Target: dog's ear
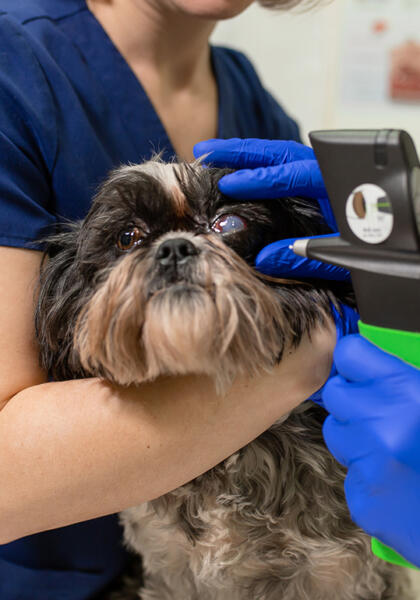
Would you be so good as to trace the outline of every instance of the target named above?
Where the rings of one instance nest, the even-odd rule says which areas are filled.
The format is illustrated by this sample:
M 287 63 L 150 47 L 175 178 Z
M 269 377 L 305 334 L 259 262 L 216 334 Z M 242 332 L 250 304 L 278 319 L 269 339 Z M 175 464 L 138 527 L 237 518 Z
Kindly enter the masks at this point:
M 51 375 L 56 379 L 69 379 L 82 376 L 79 365 L 72 352 L 72 343 L 73 329 L 77 316 L 85 302 L 86 288 L 76 257 L 80 222 L 71 227 L 69 231 L 51 237 L 48 241 L 48 245 L 41 269 L 38 294 L 35 310 L 35 326 L 36 334 L 40 348 L 40 365 Z

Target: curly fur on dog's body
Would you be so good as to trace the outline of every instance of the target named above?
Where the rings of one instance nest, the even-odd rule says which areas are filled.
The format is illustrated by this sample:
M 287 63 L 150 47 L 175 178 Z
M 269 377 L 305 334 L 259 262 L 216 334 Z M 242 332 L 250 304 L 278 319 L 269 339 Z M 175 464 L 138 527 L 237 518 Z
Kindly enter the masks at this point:
M 122 516 L 127 541 L 132 548 L 143 553 L 147 584 L 141 595 L 142 600 L 304 600 L 405 599 L 403 580 L 393 576 L 395 569 L 372 556 L 369 538 L 355 527 L 349 517 L 343 494 L 343 471 L 326 450 L 322 442 L 318 409 L 310 408 L 295 411 L 286 422 L 277 424 L 252 443 L 209 472 L 161 499 L 124 512 Z
M 333 291 L 320 283 L 284 285 L 265 282 L 249 267 L 261 247 L 278 238 L 320 233 L 324 230 L 312 205 L 296 199 L 285 199 L 280 202 L 240 204 L 220 196 L 216 184 L 223 172 L 199 167 L 148 163 L 115 171 L 101 189 L 86 220 L 52 239 L 50 260 L 43 269 L 36 320 L 42 363 L 57 380 L 98 375 L 124 385 L 150 380 L 162 374 L 206 373 L 222 391 L 241 373 L 256 373 L 273 368 L 276 361 L 329 313 L 330 303 L 348 293 L 339 286 Z M 381 561 L 371 554 L 369 538 L 350 520 L 343 492 L 344 472 L 325 447 L 322 437 L 323 409 L 307 402 L 232 456 L 195 480 L 152 502 L 122 512 L 126 543 L 143 557 L 144 581 L 141 591 L 137 577 L 128 578 L 124 588 L 105 595 L 108 600 L 382 600 L 409 600 L 411 596 L 404 571 Z M 164 264 L 165 250 L 178 240 L 182 247 L 182 257 Z M 236 217 L 237 232 L 217 234 L 227 214 Z M 115 250 L 115 239 L 131 240 L 130 235 L 141 241 L 126 252 Z M 125 226 L 130 232 L 118 237 Z

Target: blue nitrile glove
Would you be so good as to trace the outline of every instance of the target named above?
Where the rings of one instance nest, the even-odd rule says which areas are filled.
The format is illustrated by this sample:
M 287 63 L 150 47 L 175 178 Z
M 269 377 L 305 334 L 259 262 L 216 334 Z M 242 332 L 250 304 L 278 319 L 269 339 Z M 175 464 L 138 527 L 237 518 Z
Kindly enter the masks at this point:
M 326 384 L 323 394 L 324 407 L 331 413 L 324 423 L 324 435 L 327 446 L 338 461 L 348 468 L 345 484 L 346 497 L 352 518 L 362 529 L 395 550 L 414 565 L 420 566 L 420 370 L 383 351 L 358 335 L 352 335 L 340 340 L 335 352 L 335 363 L 339 374 Z
M 331 306 L 331 310 L 336 328 L 336 344 L 345 336 L 358 332 L 358 327 L 359 315 L 356 310 L 344 304 L 340 303 L 338 311 L 332 303 Z M 312 395 L 308 400 L 311 400 L 324 407 L 323 400 L 323 394 L 326 384 Z M 328 378 L 327 382 L 333 377 L 337 376 L 337 370 L 334 361 L 333 363 Z
M 196 158 L 207 155 L 203 161 L 217 167 L 230 167 L 238 170 L 234 173 L 224 176 L 219 182 L 219 190 L 227 196 L 243 200 L 278 198 L 290 196 L 303 196 L 317 200 L 326 223 L 333 231 L 337 231 L 337 225 L 330 205 L 320 169 L 314 153 L 311 148 L 293 141 L 286 141 L 232 138 L 227 140 L 213 139 L 201 142 L 194 146 L 194 154 Z
M 307 278 L 344 281 L 350 279 L 350 272 L 341 267 L 296 255 L 291 248 L 296 238 L 276 241 L 270 244 L 262 249 L 256 258 L 255 266 L 260 271 L 268 275 L 280 277 L 301 279 L 302 278 Z M 339 234 L 331 234 L 317 237 L 327 237 L 336 236 Z

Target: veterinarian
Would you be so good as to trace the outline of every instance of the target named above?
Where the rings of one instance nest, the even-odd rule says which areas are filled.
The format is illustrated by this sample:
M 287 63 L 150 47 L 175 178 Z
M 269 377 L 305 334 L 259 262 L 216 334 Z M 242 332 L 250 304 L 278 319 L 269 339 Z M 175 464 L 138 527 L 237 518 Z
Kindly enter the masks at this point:
M 94 598 L 120 575 L 126 560 L 116 516 L 104 516 L 162 495 L 206 471 L 266 430 L 276 419 L 312 394 L 326 380 L 335 340 L 333 323 L 305 341 L 271 375 L 237 382 L 222 401 L 201 377 L 181 377 L 136 387 L 118 388 L 95 378 L 58 382 L 50 381 L 38 364 L 38 351 L 33 328 L 33 297 L 43 252 L 36 241 L 63 220 L 74 221 L 87 215 L 95 188 L 114 166 L 146 159 L 159 149 L 166 160 L 175 155 L 191 160 L 193 143 L 209 137 L 264 137 L 299 140 L 298 128 L 261 84 L 250 62 L 239 52 L 209 46 L 208 38 L 217 21 L 241 13 L 253 0 L 0 0 L 0 481 L 0 600 L 82 600 Z
M 420 370 L 384 352 L 359 335 L 350 335 L 338 341 L 334 356 L 333 375 L 322 390 L 322 396 L 315 396 L 330 413 L 324 424 L 324 438 L 331 452 L 348 470 L 345 485 L 346 498 L 353 520 L 368 533 L 394 549 L 412 563 L 420 567 Z M 239 170 L 221 179 L 219 185 L 223 193 L 239 199 L 272 198 L 290 195 L 301 195 L 318 199 L 321 210 L 328 225 L 335 231 L 336 226 L 318 164 L 311 149 L 294 142 L 232 139 L 228 140 L 210 140 L 199 144 L 194 148 L 197 155 L 210 153 L 208 159 L 213 165 L 228 166 Z M 257 267 L 266 274 L 280 277 L 346 279 L 349 275 L 344 269 L 297 256 L 288 247 L 294 240 L 282 240 L 262 249 L 256 261 Z M 346 308 L 344 314 L 347 321 L 347 331 L 355 331 L 354 314 Z

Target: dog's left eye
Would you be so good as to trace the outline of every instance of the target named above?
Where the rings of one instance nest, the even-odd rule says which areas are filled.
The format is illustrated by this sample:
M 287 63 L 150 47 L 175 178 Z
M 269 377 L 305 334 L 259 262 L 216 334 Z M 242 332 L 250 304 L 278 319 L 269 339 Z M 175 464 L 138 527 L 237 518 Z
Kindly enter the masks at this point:
M 214 231 L 218 233 L 225 234 L 235 233 L 244 229 L 247 227 L 246 221 L 242 218 L 236 215 L 232 214 L 224 214 L 218 218 L 214 221 L 211 227 Z
M 141 242 L 142 238 L 140 229 L 136 227 L 132 227 L 131 229 L 124 230 L 119 233 L 117 240 L 117 245 L 119 249 L 125 251 L 129 250 L 136 245 Z

